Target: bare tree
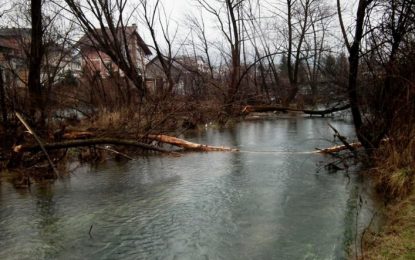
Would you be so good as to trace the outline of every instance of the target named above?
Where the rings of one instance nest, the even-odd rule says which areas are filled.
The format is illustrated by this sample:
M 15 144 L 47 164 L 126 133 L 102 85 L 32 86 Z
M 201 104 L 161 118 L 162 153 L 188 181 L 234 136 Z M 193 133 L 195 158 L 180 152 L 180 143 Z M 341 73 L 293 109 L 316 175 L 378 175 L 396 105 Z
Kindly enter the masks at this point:
M 211 3 L 206 0 L 197 0 L 204 10 L 211 14 L 214 17 L 230 51 L 230 56 L 229 71 L 227 83 L 227 88 L 224 101 L 225 104 L 224 111 L 226 115 L 230 115 L 232 111 L 234 102 L 240 86 L 242 73 L 241 72 L 241 48 L 243 40 L 241 36 L 242 27 L 239 19 L 243 8 L 244 0 L 226 0 L 222 4 L 219 0 L 215 3 Z
M 312 102 L 316 103 L 318 94 L 319 86 L 327 84 L 327 82 L 323 81 L 321 76 L 322 59 L 325 54 L 329 52 L 329 48 L 326 47 L 327 41 L 328 28 L 335 13 L 330 11 L 328 6 L 321 6 L 319 5 L 310 10 L 311 38 L 305 40 L 305 63 L 307 70 L 307 76 L 309 85 L 310 85 L 312 97 Z
M 160 0 L 156 0 L 152 9 L 152 11 L 148 0 L 140 0 L 143 9 L 141 15 L 150 33 L 158 61 L 159 61 L 168 83 L 168 86 L 166 94 L 172 92 L 175 84 L 172 73 L 173 61 L 174 56 L 173 51 L 173 43 L 175 36 L 171 39 L 169 32 L 170 23 L 169 21 L 163 5 Z M 161 29 L 165 44 L 167 45 L 167 53 L 164 54 L 161 47 L 155 31 L 156 23 L 158 24 Z M 163 16 L 166 19 L 163 22 Z
M 363 123 L 361 109 L 358 98 L 358 76 L 361 44 L 364 34 L 365 19 L 367 18 L 367 11 L 373 0 L 359 0 L 356 16 L 355 31 L 352 41 L 350 43 L 342 17 L 340 0 L 337 0 L 338 14 L 342 32 L 346 47 L 349 53 L 349 67 L 348 88 L 349 100 L 357 136 L 359 140 L 367 150 L 373 148 L 373 145 L 366 132 L 365 132 Z
M 309 23 L 310 7 L 314 0 L 299 0 L 300 5 L 298 5 L 297 0 L 287 0 L 287 15 L 288 37 L 287 61 L 288 71 L 288 77 L 290 82 L 291 88 L 285 100 L 285 104 L 289 104 L 296 96 L 299 89 L 298 86 L 300 62 L 301 62 L 301 52 L 307 31 L 308 31 L 310 25 Z M 294 45 L 295 30 L 299 32 L 297 42 L 295 47 Z M 295 23 L 294 20 L 295 14 L 300 14 L 299 22 Z M 296 28 L 296 24 L 298 24 L 300 28 Z M 299 8 L 299 6 L 302 8 L 296 10 L 295 7 Z
M 97 50 L 104 51 L 112 60 L 125 74 L 133 83 L 141 97 L 145 97 L 146 91 L 141 72 L 129 51 L 129 35 L 127 31 L 128 22 L 132 15 L 127 13 L 126 9 L 127 5 L 127 0 L 102 1 L 98 0 L 87 0 L 82 2 L 74 0 L 65 0 L 70 12 L 74 15 L 82 29 L 90 39 L 96 46 Z M 99 31 L 94 27 L 94 20 L 99 24 Z

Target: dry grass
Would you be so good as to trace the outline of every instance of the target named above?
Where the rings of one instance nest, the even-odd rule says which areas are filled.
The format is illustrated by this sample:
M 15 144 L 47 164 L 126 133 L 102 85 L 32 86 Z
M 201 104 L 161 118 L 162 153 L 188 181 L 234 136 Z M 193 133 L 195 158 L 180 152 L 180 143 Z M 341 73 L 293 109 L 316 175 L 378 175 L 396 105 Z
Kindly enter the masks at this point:
M 385 216 L 386 222 L 380 232 L 368 234 L 364 240 L 364 253 L 361 259 L 415 259 L 415 137 L 415 129 L 409 129 L 408 134 L 401 134 L 397 135 L 377 151 L 375 155 L 376 163 L 377 167 L 373 171 L 378 190 L 385 196 L 385 200 L 392 202 L 386 207 Z
M 101 109 L 94 118 L 93 123 L 92 121 L 93 127 L 103 128 L 101 129 L 119 127 L 123 125 L 128 122 L 127 117 L 128 112 L 126 111 L 109 111 L 105 109 Z
M 361 259 L 372 259 L 376 260 L 387 259 L 415 259 L 415 193 L 403 200 L 387 207 L 387 212 L 388 212 L 386 216 L 387 220 L 384 226 L 384 230 L 379 233 L 371 233 L 365 237 L 365 251 Z
M 374 169 L 374 174 L 377 184 L 378 190 L 382 193 L 389 199 L 400 199 L 404 198 L 410 194 L 414 187 L 415 173 L 415 129 L 408 135 L 402 135 L 398 137 L 391 138 L 391 141 L 387 143 L 376 152 L 375 157 L 376 163 L 378 167 Z

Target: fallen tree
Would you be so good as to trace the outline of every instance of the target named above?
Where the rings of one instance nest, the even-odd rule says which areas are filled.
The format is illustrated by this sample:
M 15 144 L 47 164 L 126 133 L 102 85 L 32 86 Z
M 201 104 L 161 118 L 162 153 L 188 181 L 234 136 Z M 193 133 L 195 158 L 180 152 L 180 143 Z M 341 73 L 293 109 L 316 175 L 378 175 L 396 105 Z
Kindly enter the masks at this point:
M 348 104 L 338 107 L 334 107 L 329 109 L 321 110 L 317 110 L 297 109 L 293 108 L 276 106 L 262 105 L 254 106 L 250 105 L 246 106 L 242 109 L 242 113 L 244 114 L 248 114 L 252 112 L 274 112 L 274 111 L 286 113 L 289 112 L 301 112 L 305 114 L 312 115 L 319 115 L 323 117 L 328 114 L 341 111 L 346 110 L 350 108 L 350 104 Z
M 180 147 L 186 150 L 203 151 L 237 151 L 239 150 L 233 148 L 220 146 L 212 146 L 206 145 L 190 142 L 186 140 L 171 136 L 165 135 L 147 135 L 146 138 L 163 143 L 164 143 Z
M 322 149 L 317 149 L 317 153 L 330 154 L 336 153 L 347 150 L 351 151 L 355 151 L 357 149 L 362 147 L 362 144 L 359 142 L 352 142 L 354 143 L 350 143 L 342 145 L 333 146 L 328 148 Z M 382 139 L 381 143 L 386 143 L 390 140 L 387 138 L 383 139 Z
M 104 145 L 113 145 L 130 146 L 152 151 L 160 152 L 165 153 L 171 153 L 173 152 L 153 145 L 147 144 L 133 140 L 126 139 L 106 138 L 93 138 L 91 139 L 86 139 L 63 141 L 64 142 L 46 143 L 42 146 L 47 150 L 52 150 L 72 148 L 85 146 Z M 18 145 L 13 148 L 13 153 L 34 152 L 39 152 L 42 148 L 38 145 Z
M 144 135 L 140 136 L 140 139 L 145 140 L 155 141 L 160 143 L 172 145 L 181 148 L 185 150 L 202 151 L 237 151 L 237 149 L 221 146 L 213 146 L 195 143 L 182 139 L 173 136 L 165 135 L 161 135 L 163 134 L 157 135 L 152 134 L 148 135 Z M 93 132 L 81 131 L 69 131 L 71 132 L 66 132 L 62 134 L 62 138 L 67 140 L 82 139 L 88 139 L 88 137 L 94 137 L 97 135 Z
M 362 144 L 359 142 L 353 142 L 355 143 L 350 143 L 347 145 L 341 145 L 333 146 L 328 148 L 322 149 L 318 149 L 317 153 L 328 154 L 337 153 L 346 150 L 350 150 L 350 147 L 354 149 L 356 149 L 362 147 Z
M 130 146 L 152 151 L 164 153 L 174 153 L 176 152 L 153 145 L 129 139 L 107 138 L 102 138 L 81 139 L 73 140 L 68 140 L 60 142 L 46 143 L 42 144 L 45 150 L 53 150 L 73 148 L 86 146 L 103 145 L 113 145 Z M 237 151 L 237 149 L 226 147 L 211 146 L 207 145 L 190 142 L 182 139 L 166 135 L 149 135 L 144 138 L 159 142 L 176 146 L 185 150 L 200 151 Z M 38 145 L 18 145 L 13 148 L 13 152 L 19 154 L 25 152 L 38 152 L 42 150 L 42 146 Z M 72 135 L 68 132 L 68 136 Z

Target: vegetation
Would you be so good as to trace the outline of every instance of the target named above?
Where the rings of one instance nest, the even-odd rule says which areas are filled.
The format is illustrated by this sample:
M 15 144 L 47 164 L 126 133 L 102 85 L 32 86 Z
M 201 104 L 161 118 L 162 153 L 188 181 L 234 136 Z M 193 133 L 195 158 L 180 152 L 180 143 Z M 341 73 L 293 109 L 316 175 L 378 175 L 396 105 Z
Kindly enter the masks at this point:
M 389 219 L 383 235 L 371 237 L 366 244 L 368 257 L 378 258 L 414 257 L 414 222 L 415 144 L 415 4 L 413 0 L 359 0 L 355 5 L 338 0 L 335 7 L 325 0 L 278 0 L 265 3 L 247 0 L 193 0 L 199 11 L 183 17 L 185 24 L 179 24 L 170 19 L 162 0 L 142 0 L 138 1 L 60 0 L 49 1 L 34 0 L 0 4 L 0 97 L 1 123 L 0 127 L 1 159 L 0 169 L 28 169 L 48 160 L 51 170 L 68 155 L 66 148 L 85 145 L 91 152 L 107 142 L 91 140 L 105 140 L 121 151 L 122 144 L 154 151 L 164 151 L 154 145 L 155 141 L 163 143 L 162 139 L 149 138 L 168 133 L 174 135 L 213 121 L 223 125 L 249 111 L 302 111 L 308 114 L 323 116 L 334 111 L 350 109 L 358 140 L 364 149 L 364 157 L 372 168 L 371 173 L 386 201 L 393 203 L 387 215 Z M 341 37 L 334 35 L 340 27 Z M 33 148 L 44 144 L 45 149 Z M 343 138 L 346 147 L 352 147 Z
M 386 210 L 386 222 L 381 229 L 380 233 L 373 232 L 365 236 L 364 245 L 364 253 L 361 258 L 364 259 L 415 259 L 415 243 L 414 245 L 415 237 L 415 197 L 413 193 L 411 195 L 407 196 L 402 200 L 397 203 L 388 206 Z

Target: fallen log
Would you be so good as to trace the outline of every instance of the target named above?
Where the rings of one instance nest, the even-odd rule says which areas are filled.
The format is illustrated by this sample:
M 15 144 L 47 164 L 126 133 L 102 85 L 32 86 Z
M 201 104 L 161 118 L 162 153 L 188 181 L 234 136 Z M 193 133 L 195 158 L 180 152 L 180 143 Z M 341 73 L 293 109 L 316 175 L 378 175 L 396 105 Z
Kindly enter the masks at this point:
M 356 149 L 362 147 L 362 144 L 359 142 L 355 142 L 353 143 L 349 143 L 348 146 L 344 145 L 339 145 L 323 149 L 318 149 L 317 153 L 329 154 L 336 153 L 346 150 L 350 150 L 350 146 L 351 147 L 354 149 Z
M 328 114 L 341 111 L 346 110 L 350 108 L 350 104 L 348 104 L 338 107 L 334 107 L 329 109 L 321 110 L 316 110 L 298 109 L 286 107 L 274 106 L 263 105 L 255 106 L 249 105 L 244 107 L 242 111 L 243 114 L 248 114 L 252 112 L 272 112 L 276 111 L 285 113 L 290 112 L 301 112 L 305 114 L 312 115 L 319 115 L 323 117 Z
M 158 147 L 133 140 L 118 139 L 112 138 L 95 138 L 91 139 L 71 140 L 67 141 L 52 143 L 44 143 L 43 146 L 46 150 L 52 150 L 72 148 L 85 146 L 102 145 L 115 145 L 130 146 L 139 148 L 163 153 L 167 153 L 174 154 L 174 152 Z M 41 150 L 40 145 L 19 145 L 14 147 L 13 151 L 17 153 L 28 152 L 37 152 Z
M 348 143 L 348 145 L 339 145 L 323 149 L 317 149 L 317 153 L 329 154 L 336 153 L 346 150 L 350 150 L 351 148 L 355 150 L 355 149 L 363 147 L 361 146 L 363 145 L 359 142 L 355 142 L 351 143 Z M 389 138 L 385 138 L 381 140 L 381 143 L 385 143 L 389 142 Z
M 342 136 L 337 129 L 336 129 L 330 124 L 328 124 L 331 129 L 335 132 L 335 136 L 341 141 L 346 148 L 352 152 L 355 157 L 357 157 L 357 153 L 355 147 L 351 146 L 349 142 L 346 139 L 346 137 Z
M 146 138 L 163 143 L 164 143 L 176 146 L 182 148 L 186 150 L 199 151 L 230 151 L 230 152 L 234 151 L 238 151 L 238 149 L 230 148 L 231 147 L 217 146 L 212 146 L 201 144 L 191 142 L 186 140 L 171 136 L 165 135 L 147 135 Z
M 72 132 L 67 132 L 62 135 L 62 138 L 66 140 L 84 139 L 91 138 L 95 138 L 96 136 L 94 133 L 86 131 L 70 131 Z

